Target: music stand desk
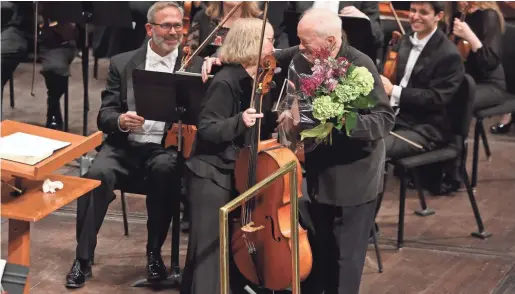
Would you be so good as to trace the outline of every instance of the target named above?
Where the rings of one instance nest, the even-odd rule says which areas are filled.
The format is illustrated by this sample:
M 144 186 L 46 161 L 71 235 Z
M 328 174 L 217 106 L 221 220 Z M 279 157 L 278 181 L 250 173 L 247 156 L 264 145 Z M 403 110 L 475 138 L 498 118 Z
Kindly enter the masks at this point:
M 57 151 L 51 156 L 33 166 L 7 160 L 0 160 L 2 174 L 6 173 L 23 179 L 40 180 L 66 164 L 82 156 L 101 144 L 103 139 L 102 132 L 99 131 L 87 137 L 41 127 L 19 122 L 8 120 L 0 121 L 1 135 L 3 137 L 18 132 L 29 134 L 72 143 L 70 145 Z
M 98 132 L 88 137 L 81 136 L 9 120 L 0 121 L 1 135 L 5 136 L 18 132 L 30 134 L 72 143 L 68 146 L 55 152 L 49 157 L 32 166 L 7 160 L 0 160 L 2 181 L 24 191 L 20 194 L 12 194 L 13 189 L 2 182 L 1 197 L 1 217 L 9 218 L 8 247 L 8 255 L 7 259 L 9 263 L 30 267 L 30 224 L 40 220 L 100 185 L 100 181 L 54 174 L 52 172 L 93 149 L 102 143 L 102 133 Z M 61 181 L 64 185 L 63 190 L 58 190 L 54 193 L 44 193 L 41 188 L 46 177 L 52 181 Z M 29 281 L 25 285 L 24 293 L 29 293 Z

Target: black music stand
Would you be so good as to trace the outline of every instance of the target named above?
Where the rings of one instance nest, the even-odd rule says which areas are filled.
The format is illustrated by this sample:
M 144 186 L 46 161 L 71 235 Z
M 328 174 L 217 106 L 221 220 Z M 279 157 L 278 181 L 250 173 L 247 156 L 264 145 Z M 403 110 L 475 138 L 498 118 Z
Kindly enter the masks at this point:
M 148 119 L 156 119 L 160 118 L 169 123 L 178 123 L 178 161 L 183 169 L 184 160 L 183 147 L 184 138 L 182 134 L 182 124 L 197 125 L 200 112 L 200 104 L 210 83 L 210 79 L 206 84 L 202 82 L 201 75 L 185 72 L 178 72 L 173 74 L 147 71 L 135 69 L 133 72 L 133 79 L 134 95 L 137 113 L 142 116 L 149 115 Z M 150 287 L 155 289 L 172 288 L 180 284 L 182 280 L 182 275 L 179 263 L 180 231 L 180 226 L 172 223 L 171 248 L 171 261 L 170 274 L 166 280 L 158 281 L 148 281 L 147 278 L 138 280 L 131 285 L 133 287 Z M 177 197 L 177 202 L 173 206 L 173 215 L 180 215 L 180 199 Z M 153 110 L 156 106 L 165 110 L 159 111 Z M 168 95 L 169 101 L 165 102 L 163 100 Z M 168 111 L 168 117 L 162 118 L 166 113 Z M 143 106 L 150 103 L 150 107 Z M 160 97 L 152 96 L 153 95 L 160 95 Z M 162 94 L 157 94 L 160 90 Z M 173 220 L 179 220 L 178 217 Z M 173 106 L 175 109 L 170 110 Z
M 339 16 L 342 20 L 342 28 L 345 32 L 350 45 L 368 56 L 375 62 L 377 55 L 377 49 L 374 43 L 375 39 L 373 35 L 371 25 L 369 20 L 364 18 L 355 17 Z M 290 46 L 297 46 L 300 42 L 297 33 L 297 25 L 300 19 L 301 13 L 293 11 L 285 11 L 284 16 L 284 20 L 286 24 L 286 30 L 288 37 Z

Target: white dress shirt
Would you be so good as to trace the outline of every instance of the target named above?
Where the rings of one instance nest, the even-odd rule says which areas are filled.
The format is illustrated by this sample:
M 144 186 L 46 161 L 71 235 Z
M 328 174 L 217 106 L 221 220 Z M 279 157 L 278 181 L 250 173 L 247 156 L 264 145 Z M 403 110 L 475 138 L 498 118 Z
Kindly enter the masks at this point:
M 143 126 L 131 131 L 129 135 L 129 140 L 145 143 L 153 143 L 160 144 L 164 134 L 165 122 L 149 120 L 145 120 Z M 167 55 L 162 57 L 153 51 L 150 45 L 151 40 L 149 40 L 147 47 L 147 51 L 145 65 L 145 70 L 158 72 L 173 73 L 178 55 L 178 48 Z
M 412 49 L 411 49 L 405 69 L 405 73 L 399 85 L 393 85 L 392 94 L 391 93 L 390 103 L 393 108 L 399 105 L 402 89 L 407 86 L 411 76 L 414 67 L 422 51 L 430 39 L 436 31 L 437 27 L 431 34 L 422 39 L 418 39 L 416 32 L 413 36 L 410 36 L 410 40 L 413 45 Z

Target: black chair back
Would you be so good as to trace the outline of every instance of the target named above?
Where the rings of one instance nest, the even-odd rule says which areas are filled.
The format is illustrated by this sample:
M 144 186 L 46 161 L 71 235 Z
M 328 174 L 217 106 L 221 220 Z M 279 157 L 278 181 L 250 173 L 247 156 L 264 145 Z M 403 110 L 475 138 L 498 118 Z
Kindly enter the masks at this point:
M 469 131 L 470 124 L 472 120 L 473 116 L 473 105 L 475 97 L 475 92 L 476 84 L 473 78 L 469 74 L 465 74 L 465 76 L 456 95 L 456 99 L 451 104 L 449 108 L 450 114 L 453 118 L 452 132 L 463 140 L 467 138 Z
M 505 30 L 503 38 L 502 53 L 502 63 L 505 74 L 505 78 L 507 86 L 507 92 L 515 95 L 515 83 L 512 81 L 515 81 L 515 45 L 514 47 L 515 39 L 515 24 L 507 23 L 505 25 Z

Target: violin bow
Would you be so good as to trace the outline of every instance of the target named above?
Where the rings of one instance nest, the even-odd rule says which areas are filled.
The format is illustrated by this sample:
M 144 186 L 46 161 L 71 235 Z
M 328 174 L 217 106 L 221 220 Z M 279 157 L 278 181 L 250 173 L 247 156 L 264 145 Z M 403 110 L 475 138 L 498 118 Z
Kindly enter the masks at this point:
M 190 64 L 192 59 L 206 46 L 211 39 L 214 34 L 218 32 L 223 25 L 232 15 L 238 9 L 243 5 L 243 2 L 240 2 L 240 3 L 233 7 L 231 10 L 222 20 L 217 26 L 201 44 L 191 55 L 182 65 L 179 71 L 184 71 L 185 68 Z

